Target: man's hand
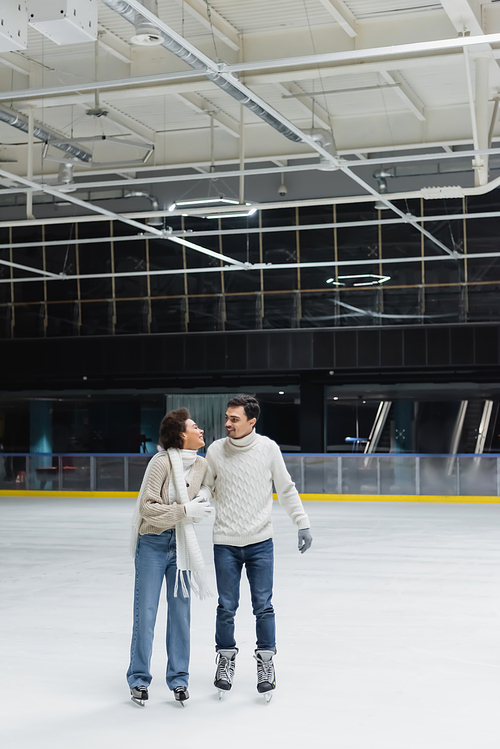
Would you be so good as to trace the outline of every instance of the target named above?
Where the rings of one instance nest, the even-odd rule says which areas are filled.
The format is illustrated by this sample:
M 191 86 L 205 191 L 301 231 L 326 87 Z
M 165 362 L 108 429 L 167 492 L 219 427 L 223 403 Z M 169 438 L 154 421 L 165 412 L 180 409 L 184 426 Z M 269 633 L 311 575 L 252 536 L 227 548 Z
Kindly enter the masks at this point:
M 304 529 L 298 529 L 298 548 L 301 553 L 303 553 L 309 549 L 312 543 L 312 536 L 309 528 Z
M 209 517 L 213 510 L 207 500 L 198 496 L 183 506 L 184 508 L 186 516 L 194 520 L 201 520 L 207 517 Z

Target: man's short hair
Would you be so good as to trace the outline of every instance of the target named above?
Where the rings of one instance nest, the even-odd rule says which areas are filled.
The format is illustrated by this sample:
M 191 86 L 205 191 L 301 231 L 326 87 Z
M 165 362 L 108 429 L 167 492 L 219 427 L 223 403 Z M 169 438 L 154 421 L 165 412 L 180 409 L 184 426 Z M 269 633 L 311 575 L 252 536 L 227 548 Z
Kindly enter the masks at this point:
M 250 395 L 239 395 L 232 399 L 227 403 L 227 407 L 236 407 L 243 406 L 247 420 L 255 419 L 258 420 L 260 413 L 260 407 L 256 398 Z

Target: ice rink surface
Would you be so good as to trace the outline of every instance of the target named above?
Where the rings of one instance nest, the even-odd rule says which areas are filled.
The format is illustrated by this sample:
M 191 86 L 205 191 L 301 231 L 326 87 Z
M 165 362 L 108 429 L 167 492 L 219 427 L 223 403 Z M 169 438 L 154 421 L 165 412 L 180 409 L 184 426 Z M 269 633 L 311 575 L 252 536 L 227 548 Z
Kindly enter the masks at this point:
M 256 691 L 253 624 L 246 580 L 242 583 L 242 601 L 237 620 L 238 657 L 234 690 L 220 703 L 213 685 L 214 667 L 213 635 L 215 599 L 193 602 L 190 700 L 183 710 L 165 686 L 164 601 L 158 616 L 149 704 L 144 710 L 132 704 L 125 678 L 131 631 L 133 564 L 127 549 L 133 500 L 0 498 L 1 624 L 1 699 L 0 746 L 4 749 L 139 749 L 154 747 L 193 749 L 324 746 L 341 749 L 498 749 L 500 745 L 500 529 L 498 505 L 306 502 L 314 537 L 313 548 L 303 556 L 296 551 L 296 529 L 276 502 L 273 511 L 276 551 L 275 592 L 278 638 L 276 694 L 268 706 Z M 210 524 L 198 524 L 197 531 L 213 586 Z

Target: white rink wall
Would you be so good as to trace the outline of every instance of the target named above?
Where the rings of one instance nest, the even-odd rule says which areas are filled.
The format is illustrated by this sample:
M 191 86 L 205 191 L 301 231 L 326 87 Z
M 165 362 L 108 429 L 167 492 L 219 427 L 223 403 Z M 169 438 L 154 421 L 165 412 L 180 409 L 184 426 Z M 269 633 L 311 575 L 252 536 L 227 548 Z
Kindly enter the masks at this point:
M 296 531 L 280 506 L 274 502 L 276 565 L 274 602 L 277 615 L 278 653 L 276 657 L 277 691 L 269 706 L 255 690 L 254 632 L 246 579 L 242 584 L 242 600 L 237 619 L 238 659 L 234 691 L 219 703 L 213 684 L 214 664 L 213 633 L 216 599 L 193 603 L 190 699 L 185 710 L 175 703 L 164 682 L 164 602 L 159 613 L 152 668 L 154 676 L 148 706 L 142 710 L 131 703 L 125 678 L 131 629 L 133 564 L 127 553 L 129 522 L 134 502 L 129 499 L 0 498 L 0 552 L 2 603 L 0 614 L 0 648 L 3 697 L 0 701 L 2 749 L 132 749 L 157 746 L 197 749 L 329 746 L 346 749 L 498 749 L 498 706 L 500 702 L 499 588 L 500 580 L 499 507 L 491 504 L 350 503 L 306 502 L 314 537 L 313 548 L 303 556 L 296 550 Z M 209 523 L 196 528 L 214 586 Z

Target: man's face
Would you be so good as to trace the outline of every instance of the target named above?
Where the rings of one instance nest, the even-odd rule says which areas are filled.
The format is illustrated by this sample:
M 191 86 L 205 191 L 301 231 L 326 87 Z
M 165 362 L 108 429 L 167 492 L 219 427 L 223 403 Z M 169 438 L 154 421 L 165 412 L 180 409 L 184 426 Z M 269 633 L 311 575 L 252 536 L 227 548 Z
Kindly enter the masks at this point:
M 248 420 L 243 406 L 236 407 L 228 407 L 225 417 L 225 423 L 226 435 L 234 439 L 240 439 L 250 434 L 256 422 L 255 418 Z

